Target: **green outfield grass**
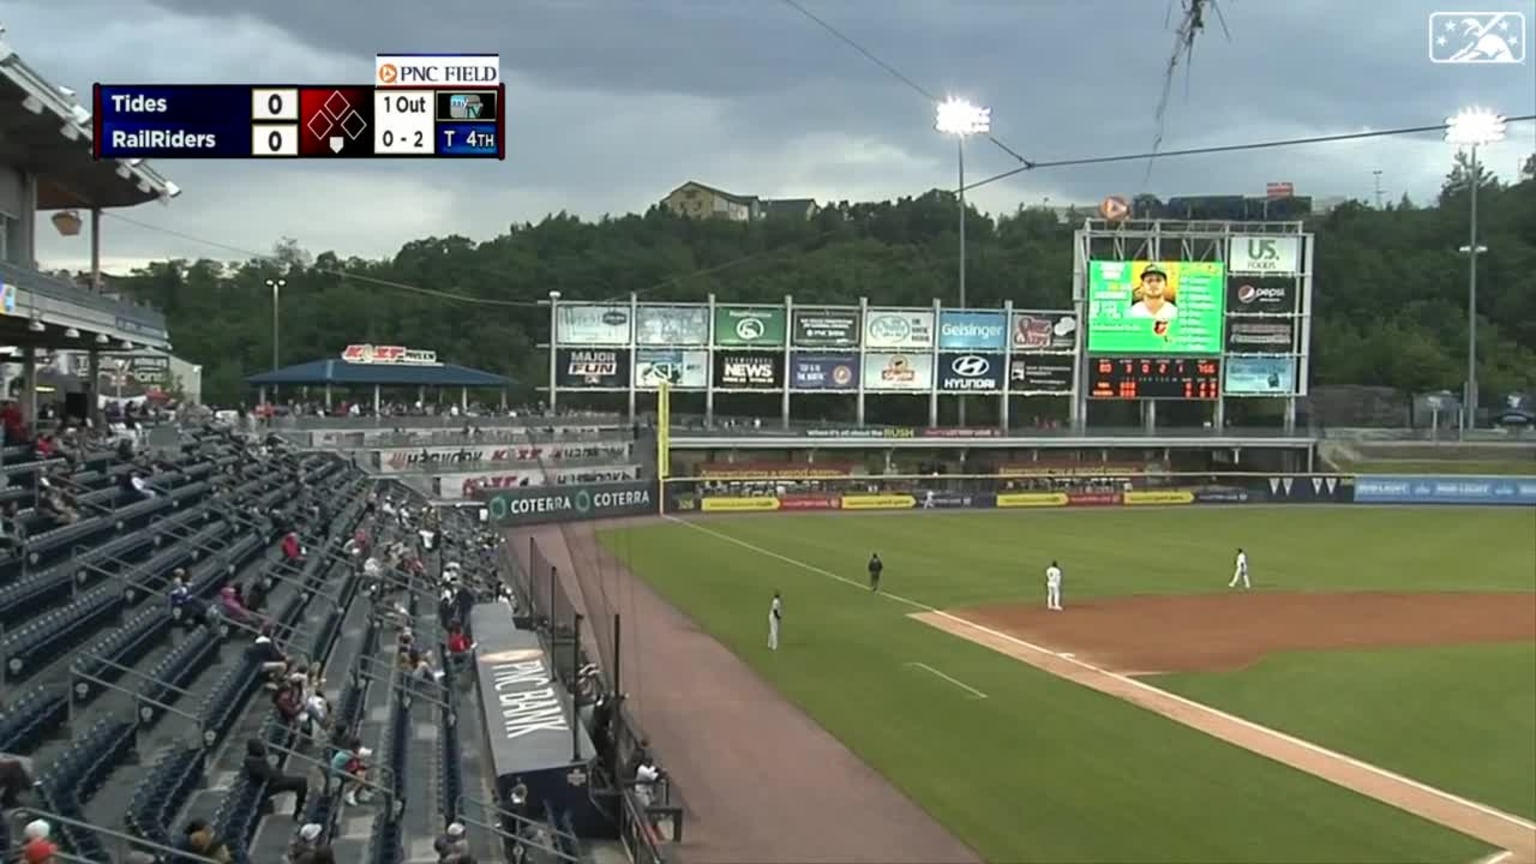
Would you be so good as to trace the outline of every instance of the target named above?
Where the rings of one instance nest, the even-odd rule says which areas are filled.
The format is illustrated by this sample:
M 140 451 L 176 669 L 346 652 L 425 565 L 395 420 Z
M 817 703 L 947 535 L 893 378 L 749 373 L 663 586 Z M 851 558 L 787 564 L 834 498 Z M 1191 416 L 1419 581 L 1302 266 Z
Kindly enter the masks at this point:
M 1344 652 L 1301 652 L 1273 655 L 1248 668 L 1228 673 L 1159 676 L 1150 683 L 1517 815 L 1536 818 L 1536 643 Z
M 675 522 L 606 533 L 602 539 L 669 599 L 991 861 L 1469 861 L 1486 852 L 1482 844 L 910 620 L 911 608 Z M 885 589 L 934 607 L 1037 598 L 1040 569 L 1053 557 L 1066 567 L 1068 596 L 1223 590 L 1235 545 L 1249 550 L 1258 587 L 1288 590 L 1536 590 L 1536 520 L 1528 511 L 1237 507 L 798 517 L 759 516 L 703 520 L 706 529 L 859 582 L 871 550 L 887 560 Z M 766 652 L 764 614 L 773 589 L 784 592 L 787 618 L 783 651 Z M 989 695 L 979 700 L 911 664 L 921 662 Z M 1437 728 L 1459 729 L 1449 703 Z M 1477 721 L 1460 734 L 1478 735 Z
M 1488 460 L 1375 459 L 1343 460 L 1338 463 L 1339 470 L 1347 473 L 1368 474 L 1470 475 L 1515 476 L 1536 476 L 1536 460 L 1528 459 Z

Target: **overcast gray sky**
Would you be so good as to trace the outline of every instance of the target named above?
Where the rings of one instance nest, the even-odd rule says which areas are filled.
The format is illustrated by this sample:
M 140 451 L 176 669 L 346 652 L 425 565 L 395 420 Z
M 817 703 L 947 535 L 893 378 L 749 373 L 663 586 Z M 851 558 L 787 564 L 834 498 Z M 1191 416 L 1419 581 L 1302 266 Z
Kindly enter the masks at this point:
M 314 0 L 29 0 L 0 3 L 7 41 L 44 76 L 83 93 L 100 83 L 369 83 L 376 52 L 499 52 L 508 91 L 508 160 L 498 163 L 387 161 L 368 163 L 156 162 L 186 192 L 169 206 L 150 205 L 125 213 L 165 232 L 108 220 L 102 239 L 110 270 L 165 257 L 241 257 L 212 243 L 265 253 L 284 235 L 313 251 L 385 257 L 413 238 L 454 233 L 486 240 L 516 223 L 564 210 L 588 217 L 642 210 L 689 178 L 743 194 L 861 200 L 890 198 L 955 185 L 955 146 L 932 131 L 932 105 L 779 0 Z M 1162 73 L 1174 40 L 1168 0 L 802 0 L 803 4 L 930 90 L 991 105 L 996 136 L 1033 160 L 1147 151 L 1152 141 Z M 1449 0 L 1220 0 L 1231 41 L 1213 21 L 1197 44 L 1187 84 L 1181 76 L 1167 113 L 1164 149 L 1425 124 L 1474 102 L 1510 115 L 1536 113 L 1536 64 L 1453 66 L 1428 62 L 1427 18 Z M 1145 163 L 1031 172 L 974 192 L 976 205 L 994 213 L 1037 203 L 1093 203 L 1110 194 L 1261 194 L 1268 181 L 1291 181 L 1302 194 L 1372 198 L 1377 169 L 1387 197 L 1432 195 L 1450 162 L 1449 149 L 1434 136 L 1162 161 L 1145 181 Z M 1536 144 L 1536 124 L 1524 124 L 1486 154 L 1490 167 L 1509 178 Z M 88 243 L 45 233 L 38 255 L 47 266 L 81 266 Z M 985 142 L 973 142 L 966 160 L 973 179 L 1017 164 Z M 1475 0 L 1467 8 L 1524 12 L 1526 40 L 1536 22 L 1536 4 L 1525 0 Z

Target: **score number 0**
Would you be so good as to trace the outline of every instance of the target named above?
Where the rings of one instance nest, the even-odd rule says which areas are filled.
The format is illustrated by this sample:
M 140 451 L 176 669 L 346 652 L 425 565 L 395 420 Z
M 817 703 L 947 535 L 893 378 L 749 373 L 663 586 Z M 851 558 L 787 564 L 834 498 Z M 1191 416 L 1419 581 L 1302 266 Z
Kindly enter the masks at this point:
M 256 157 L 295 157 L 299 155 L 298 121 L 299 117 L 299 93 L 296 88 L 282 89 L 253 88 L 251 94 L 252 137 L 251 144 L 251 156 Z

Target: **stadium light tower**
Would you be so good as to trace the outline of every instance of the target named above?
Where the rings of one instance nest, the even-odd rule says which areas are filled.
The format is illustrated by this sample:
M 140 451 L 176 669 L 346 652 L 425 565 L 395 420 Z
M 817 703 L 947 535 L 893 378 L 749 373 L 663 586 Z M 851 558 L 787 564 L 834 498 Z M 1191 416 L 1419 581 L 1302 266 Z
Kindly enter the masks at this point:
M 958 227 L 958 303 L 961 308 L 967 307 L 966 272 L 966 230 L 965 163 L 964 157 L 965 141 L 968 136 L 989 134 L 991 126 L 991 109 L 975 105 L 963 99 L 950 98 L 936 106 L 935 129 L 941 133 L 954 136 L 957 143 L 958 191 L 959 218 Z M 963 428 L 966 424 L 966 399 L 962 396 L 958 399 L 958 422 Z
M 272 370 L 276 371 L 279 367 L 279 327 L 280 319 L 279 314 L 281 289 L 286 286 L 286 280 L 281 278 L 273 279 L 269 278 L 264 282 L 271 291 L 272 297 Z
M 1469 242 L 1459 250 L 1469 255 L 1468 287 L 1468 319 L 1469 331 L 1466 390 L 1462 421 L 1463 434 L 1474 429 L 1479 401 L 1477 383 L 1477 264 L 1479 255 L 1487 249 L 1478 242 L 1478 200 L 1480 172 L 1478 147 L 1504 140 L 1507 122 L 1503 116 L 1483 108 L 1466 108 L 1446 120 L 1446 142 L 1469 150 Z

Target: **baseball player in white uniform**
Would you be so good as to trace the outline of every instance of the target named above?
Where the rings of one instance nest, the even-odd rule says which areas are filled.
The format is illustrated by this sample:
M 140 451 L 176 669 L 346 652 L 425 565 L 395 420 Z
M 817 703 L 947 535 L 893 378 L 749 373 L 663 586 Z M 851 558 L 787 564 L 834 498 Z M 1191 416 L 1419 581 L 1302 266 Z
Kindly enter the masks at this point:
M 768 646 L 771 651 L 776 651 L 778 647 L 781 620 L 782 616 L 782 601 L 779 592 L 775 591 L 771 602 L 768 620 Z
M 1250 586 L 1248 559 L 1243 549 L 1238 548 L 1236 554 L 1234 575 L 1229 583 L 1229 588 L 1241 587 L 1247 590 Z
M 1053 611 L 1062 611 L 1061 594 L 1062 571 L 1056 561 L 1052 561 L 1050 565 L 1045 571 L 1047 592 L 1047 609 Z

